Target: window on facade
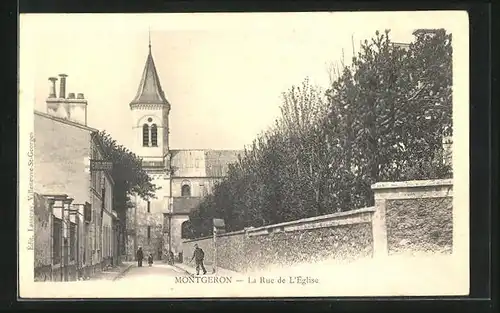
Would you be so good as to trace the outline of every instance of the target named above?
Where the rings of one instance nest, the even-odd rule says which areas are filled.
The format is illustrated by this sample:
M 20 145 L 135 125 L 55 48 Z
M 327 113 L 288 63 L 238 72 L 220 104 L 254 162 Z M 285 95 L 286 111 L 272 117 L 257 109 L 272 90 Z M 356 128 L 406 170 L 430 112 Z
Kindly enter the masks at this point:
M 58 264 L 61 262 L 62 240 L 62 220 L 55 217 L 53 217 L 52 240 L 53 243 L 52 248 L 52 256 L 53 264 Z
M 92 171 L 91 174 L 91 179 L 92 187 L 96 189 L 97 191 L 97 176 L 99 172 L 95 171 Z M 94 148 L 91 153 L 91 159 L 96 159 L 96 157 L 95 148 Z
M 182 184 L 181 191 L 181 196 L 184 197 L 189 197 L 191 195 L 190 186 L 188 184 L 184 184 L 183 186 Z
M 83 259 L 82 257 L 84 264 L 85 264 L 89 262 L 89 260 L 87 260 L 87 255 L 90 255 L 90 252 L 88 254 L 87 251 L 90 251 L 90 245 L 88 238 L 88 236 L 83 236 L 83 243 L 84 247 L 83 252 Z M 88 224 L 84 224 L 84 234 L 89 234 L 89 226 Z
M 109 235 L 110 230 L 109 227 L 106 227 L 106 232 L 105 236 L 106 240 L 106 248 L 105 246 L 106 255 L 109 257 L 110 256 L 109 249 L 110 244 Z
M 124 236 L 122 231 L 120 231 L 119 239 L 118 243 L 120 248 L 120 253 L 123 255 L 125 255 L 127 251 L 124 238 L 126 236 Z
M 102 243 L 102 257 L 106 258 L 106 226 L 104 226 L 102 230 L 101 245 Z
M 147 213 L 150 213 L 150 201 L 147 201 Z
M 207 188 L 204 184 L 200 184 L 200 188 L 202 196 L 203 197 L 207 196 Z
M 157 147 L 158 146 L 157 139 L 157 128 L 156 124 L 153 124 L 151 127 L 151 143 L 153 147 Z
M 148 244 L 150 243 L 151 235 L 151 226 L 148 226 L 147 229 L 147 236 Z
M 109 251 L 110 242 L 109 239 L 109 234 L 110 230 L 108 226 L 106 229 L 105 239 L 106 237 L 106 245 L 105 250 L 106 248 L 106 255 L 109 257 L 110 256 Z
M 104 237 L 105 235 L 105 245 L 104 249 L 105 249 L 106 256 L 110 256 L 109 255 L 108 251 L 109 252 L 108 248 L 109 246 L 109 242 L 108 235 L 109 229 L 110 228 L 106 227 Z
M 108 238 L 109 234 L 109 227 L 106 227 L 106 234 L 104 234 L 104 235 L 106 239 L 106 248 L 105 246 L 106 255 L 109 256 L 109 236 Z
M 104 186 L 101 191 L 102 201 L 101 203 L 103 211 L 105 208 L 106 210 L 106 189 Z
M 75 261 L 77 252 L 77 224 L 75 223 L 70 223 L 70 253 L 69 257 L 70 261 Z
M 146 124 L 144 124 L 143 127 L 143 146 L 149 146 L 149 126 Z
M 109 240 L 109 255 L 112 256 L 113 254 L 114 243 L 113 232 L 113 228 L 109 228 L 109 232 L 108 236 Z

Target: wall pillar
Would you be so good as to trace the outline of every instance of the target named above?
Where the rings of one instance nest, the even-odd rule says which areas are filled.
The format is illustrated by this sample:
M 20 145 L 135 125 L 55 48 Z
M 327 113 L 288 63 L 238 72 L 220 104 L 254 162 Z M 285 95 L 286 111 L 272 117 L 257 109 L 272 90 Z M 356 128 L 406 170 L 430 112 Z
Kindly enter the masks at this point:
M 383 257 L 388 255 L 387 233 L 386 218 L 386 200 L 380 197 L 379 193 L 375 192 L 375 206 L 374 204 L 375 211 L 372 217 L 372 225 L 373 247 L 373 257 L 376 258 Z
M 373 216 L 372 228 L 373 232 L 374 248 L 374 257 L 383 257 L 389 255 L 388 238 L 389 235 L 387 229 L 387 211 L 388 201 L 397 200 L 425 199 L 447 197 L 452 197 L 453 180 L 449 179 L 441 180 L 424 180 L 414 181 L 392 182 L 381 182 L 370 186 L 374 193 L 375 203 L 375 212 Z

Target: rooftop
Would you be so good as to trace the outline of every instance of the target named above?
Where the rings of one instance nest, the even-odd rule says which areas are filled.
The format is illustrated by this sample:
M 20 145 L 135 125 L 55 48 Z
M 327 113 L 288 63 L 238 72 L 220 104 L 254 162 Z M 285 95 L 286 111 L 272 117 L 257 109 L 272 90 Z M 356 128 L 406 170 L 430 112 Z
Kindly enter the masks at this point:
M 87 130 L 91 132 L 98 132 L 98 130 L 94 128 L 75 122 L 64 118 L 59 117 L 46 113 L 35 110 L 34 109 L 34 114 L 46 118 L 51 119 L 55 121 L 83 129 Z
M 135 104 L 157 104 L 169 106 L 169 104 L 164 94 L 164 92 L 161 86 L 159 76 L 156 69 L 151 50 L 151 44 L 149 47 L 149 51 L 143 72 L 136 95 L 130 104 L 131 106 Z

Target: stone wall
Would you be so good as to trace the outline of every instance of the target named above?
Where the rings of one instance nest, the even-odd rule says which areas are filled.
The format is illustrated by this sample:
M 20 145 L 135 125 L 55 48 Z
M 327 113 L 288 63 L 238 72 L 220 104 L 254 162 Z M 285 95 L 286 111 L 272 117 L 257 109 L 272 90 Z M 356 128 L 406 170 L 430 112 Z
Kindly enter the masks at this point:
M 131 261 L 135 260 L 135 250 L 137 249 L 136 245 L 135 234 L 135 220 L 136 222 L 135 213 L 135 208 L 128 208 L 126 211 L 126 223 L 124 233 L 125 231 L 125 246 L 126 260 Z
M 171 241 L 171 247 L 172 251 L 176 257 L 179 257 L 179 253 L 183 252 L 182 240 L 181 236 L 182 230 L 182 223 L 190 219 L 187 215 L 174 215 L 173 217 L 172 215 L 171 228 L 172 228 L 171 233 L 172 238 Z
M 158 225 L 153 225 L 149 226 L 143 225 L 136 227 L 137 239 L 138 247 L 142 247 L 145 256 L 151 253 L 156 261 L 162 258 L 163 243 L 162 228 L 162 224 Z M 150 235 L 148 239 L 148 226 L 150 230 Z
M 453 196 L 451 180 L 434 180 L 432 181 L 415 181 L 392 183 L 378 183 L 371 187 L 375 193 L 375 201 L 385 226 L 385 232 L 383 240 L 387 245 L 382 247 L 382 254 L 443 253 L 447 254 L 452 252 L 453 240 Z
M 245 241 L 245 232 L 241 231 L 228 236 L 222 236 L 217 238 L 217 246 L 220 247 L 217 251 L 217 261 L 220 267 L 238 271 L 243 271 L 251 267 L 257 258 L 258 260 L 258 255 L 252 255 L 257 249 L 258 253 L 262 250 L 258 248 L 265 248 L 265 246 L 261 247 L 256 247 L 252 244 L 256 241 L 251 239 L 265 238 L 260 236 L 256 237 L 247 237 Z M 213 264 L 213 256 L 209 263 L 209 264 Z M 212 245 L 213 247 L 213 240 Z
M 135 259 L 135 237 L 136 236 L 128 234 L 126 238 L 126 244 L 125 242 L 126 248 L 126 255 L 125 260 L 128 261 L 134 261 Z
M 161 206 L 158 201 L 151 201 L 149 205 L 150 210 L 147 209 L 148 203 L 137 196 L 134 200 L 134 207 L 127 210 L 126 221 L 126 260 L 131 261 L 136 260 L 136 252 L 139 247 L 142 247 L 144 253 L 152 253 L 156 260 L 162 259 L 164 254 L 163 221 L 163 214 L 161 210 Z M 149 228 L 149 239 L 148 236 L 148 226 Z
M 137 197 L 136 206 L 135 219 L 136 245 L 136 249 L 141 246 L 145 254 L 152 253 L 155 259 L 158 260 L 162 258 L 163 252 L 163 215 L 161 201 L 150 201 L 149 208 L 149 213 L 147 207 L 147 202 Z M 148 235 L 148 227 L 149 229 L 149 238 Z
M 204 262 L 207 267 L 207 270 L 211 270 L 210 266 L 212 266 L 214 259 L 214 246 L 212 237 L 199 238 L 201 239 L 191 240 L 185 241 L 183 244 L 183 263 L 189 265 L 194 266 L 194 260 L 192 263 L 190 262 L 193 256 L 194 248 L 194 244 L 198 244 L 199 247 L 203 250 L 205 254 L 205 258 Z M 240 244 L 243 244 L 243 239 L 241 236 L 234 239 Z M 236 258 L 237 254 L 236 252 L 233 257 L 231 258 Z M 224 247 L 219 250 L 224 251 Z
M 250 237 L 246 244 L 247 257 L 249 257 L 249 263 L 246 267 L 247 270 L 256 270 L 264 268 L 270 265 L 276 265 L 287 266 L 299 263 L 309 263 L 331 259 L 339 259 L 343 260 L 354 259 L 361 257 L 372 257 L 372 245 L 371 226 L 368 222 L 322 228 L 289 232 L 270 233 L 270 235 Z M 229 267 L 229 269 L 238 270 L 238 268 L 233 268 Z
M 453 180 L 418 181 L 377 183 L 372 186 L 375 196 L 375 207 L 366 208 L 255 228 L 248 228 L 242 231 L 217 235 L 217 250 L 212 237 L 183 241 L 184 264 L 188 264 L 191 259 L 195 242 L 205 251 L 205 262 L 210 272 L 213 263 L 215 251 L 217 251 L 217 266 L 235 271 L 244 272 L 262 269 L 272 266 L 286 266 L 298 263 L 313 263 L 317 261 L 328 260 L 350 261 L 354 259 L 368 257 L 384 257 L 396 254 L 442 253 L 447 254 L 453 252 Z
M 374 211 L 373 207 L 346 212 L 326 215 L 256 228 L 250 228 L 237 232 L 221 234 L 217 239 L 217 266 L 235 271 L 243 272 L 260 269 L 276 265 L 288 265 L 296 263 L 318 261 L 333 258 L 349 260 L 372 255 L 372 233 L 371 219 Z M 187 253 L 183 263 L 188 263 L 191 259 L 195 242 L 204 250 L 207 265 L 212 265 L 214 258 L 214 244 L 212 238 L 204 238 L 184 242 L 183 252 Z

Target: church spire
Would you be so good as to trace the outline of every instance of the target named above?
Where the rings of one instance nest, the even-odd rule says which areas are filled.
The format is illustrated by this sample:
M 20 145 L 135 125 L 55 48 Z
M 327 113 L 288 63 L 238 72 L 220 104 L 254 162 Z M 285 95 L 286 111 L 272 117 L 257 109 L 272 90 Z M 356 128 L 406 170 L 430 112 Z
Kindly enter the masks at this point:
M 151 55 L 151 35 L 150 28 L 148 29 L 149 41 L 149 52 Z
M 146 62 L 136 95 L 130 104 L 131 106 L 135 104 L 160 104 L 168 106 L 170 105 L 165 97 L 155 65 L 152 55 L 151 46 L 151 35 L 149 29 L 149 39 L 148 46 L 149 50 Z

